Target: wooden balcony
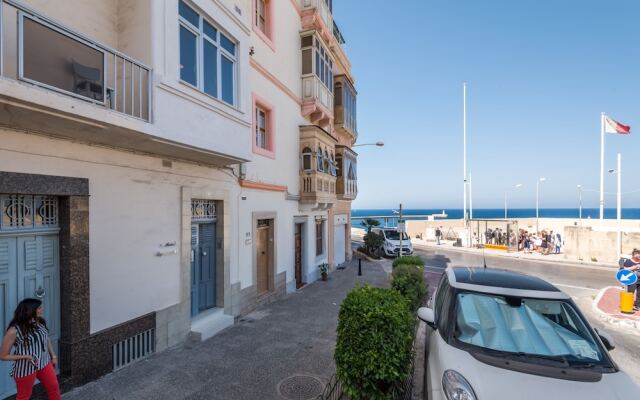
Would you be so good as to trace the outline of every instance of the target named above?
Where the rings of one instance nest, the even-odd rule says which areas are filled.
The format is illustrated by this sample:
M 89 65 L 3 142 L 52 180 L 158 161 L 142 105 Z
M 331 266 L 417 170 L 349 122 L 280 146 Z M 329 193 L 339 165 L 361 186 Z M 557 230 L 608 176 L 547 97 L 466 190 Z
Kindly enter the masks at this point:
M 317 126 L 309 125 L 300 127 L 300 200 L 300 204 L 310 204 L 313 209 L 329 209 L 337 202 L 337 165 L 335 149 L 337 139 L 328 132 Z
M 335 77 L 334 94 L 334 126 L 337 132 L 341 133 L 348 136 L 355 142 L 358 136 L 357 129 L 356 113 L 357 93 L 351 82 L 346 75 L 339 75 Z
M 337 145 L 336 148 L 337 175 L 336 188 L 336 195 L 339 200 L 351 201 L 356 199 L 358 191 L 357 180 L 357 154 L 349 146 Z
M 300 202 L 308 204 L 318 204 L 318 208 L 330 208 L 337 202 L 336 189 L 336 177 L 329 174 L 316 171 L 302 171 L 300 179 L 300 186 L 301 190 L 300 197 Z
M 333 21 L 332 12 L 326 0 L 300 0 L 300 4 L 302 12 L 302 26 L 303 30 L 314 29 L 318 31 L 325 43 L 329 43 L 333 40 Z

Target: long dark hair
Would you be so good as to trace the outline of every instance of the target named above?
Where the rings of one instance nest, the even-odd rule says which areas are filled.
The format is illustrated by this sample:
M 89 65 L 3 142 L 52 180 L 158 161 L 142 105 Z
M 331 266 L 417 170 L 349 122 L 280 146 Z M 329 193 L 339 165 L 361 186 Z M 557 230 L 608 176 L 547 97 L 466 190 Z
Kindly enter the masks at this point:
M 26 298 L 19 303 L 14 312 L 13 318 L 10 322 L 8 328 L 13 327 L 18 328 L 25 339 L 29 336 L 31 332 L 35 329 L 38 323 L 46 327 L 46 322 L 44 319 L 37 316 L 37 310 L 42 304 L 42 300 L 31 298 Z

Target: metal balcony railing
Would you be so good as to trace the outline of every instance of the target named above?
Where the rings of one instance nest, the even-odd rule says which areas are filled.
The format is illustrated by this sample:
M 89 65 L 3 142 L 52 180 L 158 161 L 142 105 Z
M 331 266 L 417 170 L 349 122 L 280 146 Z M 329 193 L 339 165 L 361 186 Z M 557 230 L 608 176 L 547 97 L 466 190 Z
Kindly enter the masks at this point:
M 337 25 L 334 19 L 333 24 L 333 34 L 336 39 L 340 45 L 342 45 L 346 43 L 346 42 Z
M 81 34 L 46 16 L 34 11 L 14 0 L 0 0 L 0 75 L 25 82 L 102 106 L 107 108 L 147 122 L 151 121 L 151 105 L 152 71 L 150 67 L 122 53 Z

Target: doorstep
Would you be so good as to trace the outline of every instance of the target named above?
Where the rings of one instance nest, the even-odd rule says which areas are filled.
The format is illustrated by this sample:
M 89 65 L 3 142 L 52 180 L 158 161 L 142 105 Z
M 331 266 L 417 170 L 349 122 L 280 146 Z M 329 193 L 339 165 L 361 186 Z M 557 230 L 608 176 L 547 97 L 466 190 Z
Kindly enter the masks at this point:
M 203 312 L 192 319 L 191 324 L 191 333 L 195 335 L 201 342 L 212 337 L 222 330 L 233 325 L 234 323 L 234 317 L 230 315 L 225 314 L 223 308 L 213 308 Z

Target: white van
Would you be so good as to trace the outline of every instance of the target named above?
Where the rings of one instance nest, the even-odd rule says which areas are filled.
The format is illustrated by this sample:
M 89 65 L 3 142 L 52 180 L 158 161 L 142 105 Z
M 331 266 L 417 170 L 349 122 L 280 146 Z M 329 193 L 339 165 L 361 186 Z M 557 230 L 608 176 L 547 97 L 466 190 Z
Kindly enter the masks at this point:
M 382 245 L 380 248 L 380 256 L 398 256 L 400 252 L 400 232 L 394 228 L 373 228 L 372 232 L 377 234 L 383 236 L 384 240 Z M 402 255 L 409 255 L 413 254 L 413 248 L 409 237 L 404 231 L 402 234 Z

